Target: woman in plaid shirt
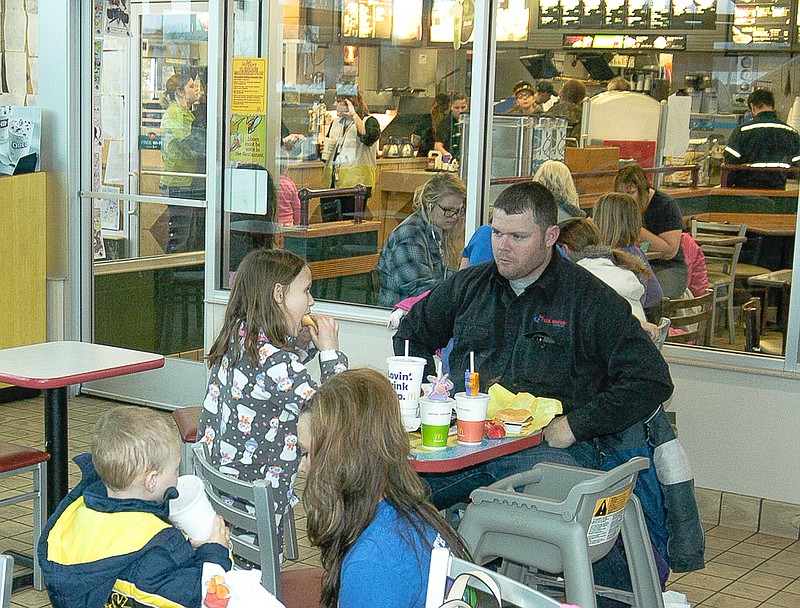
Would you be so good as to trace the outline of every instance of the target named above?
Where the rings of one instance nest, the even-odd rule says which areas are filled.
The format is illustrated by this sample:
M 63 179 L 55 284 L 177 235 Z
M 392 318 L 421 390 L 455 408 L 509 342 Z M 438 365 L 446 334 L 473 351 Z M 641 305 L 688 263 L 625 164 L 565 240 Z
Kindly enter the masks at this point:
M 414 193 L 415 212 L 405 219 L 391 234 L 384 245 L 377 265 L 381 286 L 378 305 L 390 307 L 406 298 L 419 295 L 431 289 L 459 268 L 461 253 L 464 243 L 464 220 L 466 188 L 462 180 L 452 173 L 442 172 L 436 174 Z

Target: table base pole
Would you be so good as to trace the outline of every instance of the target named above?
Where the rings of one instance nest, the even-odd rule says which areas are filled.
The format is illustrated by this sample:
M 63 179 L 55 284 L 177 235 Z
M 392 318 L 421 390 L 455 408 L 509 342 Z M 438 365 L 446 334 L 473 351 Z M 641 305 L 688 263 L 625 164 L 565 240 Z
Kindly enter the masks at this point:
M 69 455 L 68 438 L 67 387 L 45 389 L 45 449 L 50 455 L 50 459 L 47 464 L 47 515 L 53 514 L 59 503 L 66 495 L 68 491 L 68 469 Z

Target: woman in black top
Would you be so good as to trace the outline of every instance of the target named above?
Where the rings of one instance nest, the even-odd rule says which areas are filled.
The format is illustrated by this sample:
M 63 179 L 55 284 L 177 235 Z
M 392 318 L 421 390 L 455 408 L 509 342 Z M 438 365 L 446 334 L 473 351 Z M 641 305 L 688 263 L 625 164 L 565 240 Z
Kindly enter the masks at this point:
M 681 245 L 681 233 L 683 229 L 682 215 L 677 201 L 664 193 L 650 187 L 647 177 L 638 165 L 631 165 L 621 168 L 615 179 L 615 191 L 629 195 L 639 202 L 643 216 L 643 226 L 640 233 L 642 242 L 649 242 L 649 251 L 661 252 L 662 258 L 651 260 L 651 267 L 662 288 L 664 295 L 672 299 L 682 297 L 688 285 L 688 271 Z

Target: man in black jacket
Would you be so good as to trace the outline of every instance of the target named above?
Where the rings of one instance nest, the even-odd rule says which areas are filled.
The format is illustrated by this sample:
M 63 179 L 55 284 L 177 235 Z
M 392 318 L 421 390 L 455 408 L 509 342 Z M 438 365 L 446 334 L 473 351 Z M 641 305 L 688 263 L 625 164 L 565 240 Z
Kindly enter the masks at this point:
M 756 167 L 768 167 L 787 168 L 800 162 L 800 136 L 794 128 L 779 120 L 774 109 L 775 103 L 773 93 L 767 89 L 757 88 L 748 96 L 748 106 L 753 116 L 752 120 L 737 127 L 732 133 L 724 152 L 725 162 L 732 164 L 746 164 Z M 731 171 L 728 177 L 728 186 L 746 188 L 785 189 L 786 175 L 783 171 L 748 171 Z
M 454 337 L 454 346 L 450 358 L 451 376 L 458 390 L 463 390 L 464 371 L 469 368 L 470 351 L 474 353 L 483 393 L 495 382 L 516 393 L 524 391 L 561 400 L 564 414 L 555 418 L 544 430 L 545 444 L 452 474 L 425 476 L 434 491 L 433 502 L 440 509 L 466 499 L 472 490 L 545 461 L 599 468 L 600 456 L 593 439 L 621 431 L 650 416 L 673 392 L 667 364 L 634 317 L 626 301 L 592 274 L 553 251 L 558 234 L 556 203 L 551 193 L 541 184 L 530 182 L 513 185 L 502 193 L 495 204 L 492 226 L 493 261 L 468 268 L 448 279 L 412 308 L 394 338 L 394 351 L 401 354 L 408 339 L 411 354 L 428 358 L 427 373 L 433 373 L 432 354 Z

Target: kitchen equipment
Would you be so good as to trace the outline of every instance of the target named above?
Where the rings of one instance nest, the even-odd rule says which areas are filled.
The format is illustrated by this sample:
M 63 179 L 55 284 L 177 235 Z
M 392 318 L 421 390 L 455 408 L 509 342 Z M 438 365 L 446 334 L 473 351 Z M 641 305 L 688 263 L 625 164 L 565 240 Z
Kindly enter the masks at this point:
M 399 151 L 399 156 L 404 157 L 412 157 L 414 154 L 414 148 L 410 141 L 410 138 L 404 137 L 402 140 L 402 144 Z
M 384 158 L 395 158 L 400 157 L 400 149 L 396 138 L 390 136 L 389 142 L 383 154 Z

